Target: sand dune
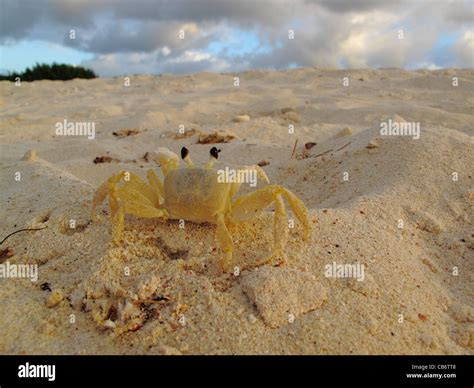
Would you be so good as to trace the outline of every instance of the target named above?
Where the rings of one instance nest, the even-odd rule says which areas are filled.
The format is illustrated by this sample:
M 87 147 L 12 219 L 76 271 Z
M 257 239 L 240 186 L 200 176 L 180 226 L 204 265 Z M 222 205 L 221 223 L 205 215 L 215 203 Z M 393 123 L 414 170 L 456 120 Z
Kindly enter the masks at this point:
M 256 71 L 240 74 L 196 74 L 181 77 L 168 75 L 131 77 L 131 87 L 124 87 L 122 78 L 60 82 L 40 81 L 15 87 L 12 83 L 0 82 L 1 193 L 3 205 L 0 220 L 1 238 L 20 228 L 44 228 L 12 235 L 2 246 L 1 263 L 38 264 L 39 280 L 1 278 L 0 300 L 1 354 L 88 354 L 93 353 L 128 354 L 473 354 L 474 344 L 473 270 L 474 265 L 473 106 L 474 70 L 407 71 L 393 69 L 340 71 L 309 68 L 278 72 Z M 198 144 L 199 138 L 215 132 L 233 139 L 221 144 L 220 164 L 251 164 L 263 162 L 270 181 L 292 189 L 308 207 L 313 227 L 311 242 L 302 241 L 300 224 L 290 231 L 285 265 L 244 270 L 236 276 L 221 273 L 216 263 L 219 255 L 212 225 L 187 223 L 183 231 L 177 221 L 146 220 L 128 217 L 123 244 L 112 246 L 107 206 L 100 207 L 100 222 L 90 223 L 90 203 L 96 187 L 114 173 L 124 169 L 146 176 L 146 169 L 158 167 L 146 154 L 164 146 L 177 153 L 185 144 L 195 162 L 206 163 L 211 144 Z M 272 209 L 268 209 L 251 222 L 230 228 L 236 245 L 236 259 L 242 268 L 268 253 L 272 243 Z M 95 138 L 89 141 L 86 136 L 56 136 L 55 124 L 64 120 L 95 122 Z M 409 136 L 382 136 L 379 125 L 386 121 L 420 123 L 420 139 Z M 328 264 L 364 264 L 364 279 L 327 277 Z M 233 77 L 240 77 L 240 87 L 233 87 Z M 129 136 L 120 137 L 126 129 L 137 130 Z M 105 157 L 106 163 L 93 163 L 96 157 Z M 349 77 L 349 86 L 343 87 L 343 77 Z M 453 77 L 458 77 L 459 85 L 453 87 Z

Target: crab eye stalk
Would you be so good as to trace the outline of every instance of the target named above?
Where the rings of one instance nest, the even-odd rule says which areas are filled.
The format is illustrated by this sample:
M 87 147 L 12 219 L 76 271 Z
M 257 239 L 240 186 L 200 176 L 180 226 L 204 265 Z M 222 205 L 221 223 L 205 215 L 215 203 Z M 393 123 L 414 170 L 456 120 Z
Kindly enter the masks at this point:
M 189 155 L 189 151 L 186 147 L 182 147 L 181 152 L 181 157 L 183 160 Z
M 205 168 L 209 169 L 213 167 L 215 163 L 218 158 L 218 155 L 221 150 L 216 148 L 217 147 L 212 147 L 210 151 L 210 158 L 208 162 L 205 166 Z
M 184 161 L 188 167 L 192 168 L 194 165 L 189 155 L 189 151 L 186 147 L 182 147 L 181 152 L 181 156 Z
M 215 148 L 217 147 L 212 147 L 210 151 L 210 154 L 213 158 L 218 159 L 218 155 L 221 151 L 222 150 Z

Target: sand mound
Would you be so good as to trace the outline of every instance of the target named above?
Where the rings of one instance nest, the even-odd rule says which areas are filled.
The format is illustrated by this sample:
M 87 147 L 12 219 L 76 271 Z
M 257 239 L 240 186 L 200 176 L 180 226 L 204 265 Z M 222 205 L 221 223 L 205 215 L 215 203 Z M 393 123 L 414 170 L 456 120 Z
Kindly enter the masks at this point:
M 258 269 L 243 278 L 241 283 L 243 291 L 255 305 L 267 325 L 273 327 L 277 327 L 294 322 L 297 317 L 309 311 L 317 309 L 326 299 L 326 293 L 325 289 L 318 285 L 317 280 L 313 275 L 301 271 L 284 268 L 264 267 Z

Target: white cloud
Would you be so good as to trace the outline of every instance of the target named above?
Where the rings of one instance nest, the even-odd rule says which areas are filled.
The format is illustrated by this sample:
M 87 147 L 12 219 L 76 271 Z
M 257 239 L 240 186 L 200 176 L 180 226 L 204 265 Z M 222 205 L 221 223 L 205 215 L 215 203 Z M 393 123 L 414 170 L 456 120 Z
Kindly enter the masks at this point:
M 182 54 L 178 57 L 174 58 L 170 60 L 170 63 L 178 63 L 195 62 L 199 62 L 204 60 L 208 60 L 212 57 L 211 54 L 203 52 L 188 50 Z
M 211 55 L 210 53 L 189 50 L 184 52 L 179 57 L 163 56 L 163 48 L 150 53 L 141 53 L 137 54 L 121 53 L 102 54 L 97 56 L 93 59 L 81 62 L 81 65 L 95 69 L 100 74 L 108 76 L 113 75 L 157 73 L 190 73 L 198 71 L 210 71 L 221 72 L 230 70 L 230 64 L 224 60 Z
M 453 51 L 458 59 L 457 66 L 468 67 L 474 67 L 474 30 L 468 30 L 464 34 L 453 47 Z

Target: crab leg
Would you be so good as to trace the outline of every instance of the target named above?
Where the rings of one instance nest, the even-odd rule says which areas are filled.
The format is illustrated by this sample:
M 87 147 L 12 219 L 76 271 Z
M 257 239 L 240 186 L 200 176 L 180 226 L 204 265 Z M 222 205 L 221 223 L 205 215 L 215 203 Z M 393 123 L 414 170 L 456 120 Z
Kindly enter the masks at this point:
M 304 205 L 300 199 L 290 191 L 278 185 L 268 185 L 254 192 L 241 196 L 232 203 L 231 208 L 230 221 L 244 221 L 253 218 L 258 212 L 275 203 L 274 227 L 273 233 L 274 235 L 274 244 L 273 251 L 270 257 L 261 261 L 256 265 L 260 265 L 265 262 L 274 261 L 278 256 L 282 256 L 283 250 L 287 240 L 288 232 L 288 227 L 286 221 L 286 211 L 284 206 L 283 197 L 288 201 L 293 212 L 304 227 L 304 239 L 308 238 L 311 230 L 307 211 Z
M 143 203 L 128 201 L 126 201 L 122 204 L 117 206 L 116 209 L 112 210 L 111 220 L 112 224 L 112 232 L 113 240 L 116 244 L 121 239 L 124 228 L 124 222 L 125 214 L 132 214 L 132 215 L 144 218 L 167 218 L 167 212 L 163 209 L 158 209 Z
M 112 176 L 99 187 L 94 194 L 91 213 L 91 217 L 94 221 L 96 218 L 96 207 L 104 201 L 108 193 L 113 191 L 118 182 L 122 178 L 123 174 L 122 172 Z
M 121 188 L 128 190 L 134 190 L 147 198 L 151 204 L 155 206 L 159 206 L 160 202 L 160 196 L 153 190 L 150 187 L 141 177 L 136 174 L 132 173 L 128 173 L 129 180 L 124 180 L 124 184 Z
M 123 186 L 115 189 L 110 196 L 110 206 L 112 210 L 112 221 L 114 225 L 113 230 L 114 241 L 118 241 L 120 238 L 124 229 L 124 217 L 125 213 L 144 218 L 167 218 L 168 215 L 166 211 L 160 207 L 159 202 L 157 206 L 155 202 L 159 199 L 154 191 L 150 199 L 150 194 L 152 191 L 147 185 L 146 187 L 147 191 L 144 191 L 140 183 L 147 184 L 136 175 L 132 184 L 132 179 Z M 143 191 L 137 191 L 138 186 Z M 120 202 L 117 209 L 118 199 Z M 117 208 L 116 212 L 113 208 Z
M 220 246 L 223 251 L 225 256 L 221 260 L 220 264 L 222 269 L 226 272 L 231 270 L 233 262 L 232 259 L 233 249 L 234 247 L 231 235 L 230 234 L 225 223 L 224 217 L 221 213 L 217 216 L 216 223 L 217 225 L 216 236 Z
M 127 214 L 131 214 L 138 217 L 147 218 L 168 218 L 168 212 L 164 209 L 159 209 L 148 205 L 144 203 L 130 201 L 126 201 L 123 206 Z
M 159 204 L 161 205 L 164 201 L 164 189 L 163 184 L 156 174 L 154 170 L 150 169 L 147 173 L 149 184 L 151 188 L 159 200 Z
M 294 193 L 287 189 L 279 186 L 283 192 L 282 193 L 284 197 L 288 202 L 290 206 L 292 211 L 296 216 L 299 222 L 301 222 L 304 228 L 303 237 L 304 240 L 308 240 L 311 235 L 311 225 L 309 219 L 308 211 L 304 204 Z
M 283 199 L 281 195 L 277 194 L 275 197 L 275 204 L 274 227 L 274 239 L 273 256 L 282 255 L 288 236 L 288 227 L 286 221 L 286 211 Z
M 163 200 L 161 195 L 162 185 L 158 178 L 151 169 L 148 173 L 149 185 L 140 177 L 136 174 L 123 171 L 111 177 L 98 188 L 94 195 L 92 209 L 92 216 L 94 220 L 96 208 L 108 196 L 111 213 L 112 229 L 113 240 L 117 243 L 120 239 L 124 228 L 124 224 L 125 212 L 137 216 L 147 218 L 168 217 L 167 211 L 159 207 Z
M 123 207 L 124 206 L 118 206 L 118 207 L 113 213 L 111 217 L 112 227 L 112 238 L 115 243 L 118 243 L 122 235 L 124 229 L 124 225 L 125 211 Z

